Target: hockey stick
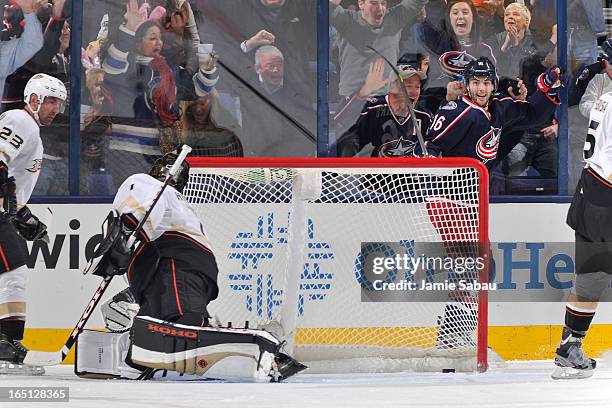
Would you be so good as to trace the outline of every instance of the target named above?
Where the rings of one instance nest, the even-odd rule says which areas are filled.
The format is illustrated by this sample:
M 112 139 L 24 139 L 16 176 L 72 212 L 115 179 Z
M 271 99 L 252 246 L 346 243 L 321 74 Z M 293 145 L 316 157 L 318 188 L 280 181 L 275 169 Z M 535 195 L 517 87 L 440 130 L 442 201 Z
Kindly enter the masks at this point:
M 317 139 L 315 135 L 310 131 L 296 119 L 292 117 L 285 111 L 278 106 L 270 99 L 248 82 L 242 78 L 235 72 L 220 60 L 216 62 L 239 82 L 248 89 L 248 90 L 256 95 L 274 110 L 286 119 L 295 127 L 308 139 L 316 143 Z
M 75 342 L 78 336 L 89 319 L 93 311 L 112 280 L 113 275 L 104 277 L 100 284 L 62 348 L 54 352 L 50 352 L 31 350 L 27 352 L 23 362 L 30 365 L 47 366 L 60 364 L 64 361 Z M 169 171 L 165 181 L 153 202 L 136 228 L 129 237 L 127 246 L 132 247 L 138 234 L 142 229 L 153 209 L 161 197 L 167 186 L 177 173 L 182 163 L 192 148 L 183 144 L 182 151 Z M 91 260 L 85 270 L 87 272 L 91 266 Z
M 402 78 L 400 73 L 397 69 L 395 65 L 390 62 L 385 56 L 369 45 L 368 48 L 374 52 L 382 58 L 390 67 L 396 75 L 399 82 L 399 85 L 406 100 L 408 108 L 410 113 L 411 119 L 413 123 L 421 149 L 424 155 L 428 155 L 424 139 L 422 135 L 421 130 L 416 118 L 414 110 L 405 85 Z

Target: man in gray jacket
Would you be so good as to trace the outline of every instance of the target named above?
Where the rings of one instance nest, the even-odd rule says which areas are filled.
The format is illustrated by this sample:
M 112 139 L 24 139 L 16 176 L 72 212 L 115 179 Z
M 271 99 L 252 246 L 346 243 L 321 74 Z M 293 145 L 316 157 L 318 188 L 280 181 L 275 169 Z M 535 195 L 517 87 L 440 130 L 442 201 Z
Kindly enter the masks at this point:
M 336 114 L 336 134 L 340 134 L 355 122 L 368 95 L 358 95 L 368 74 L 369 64 L 380 57 L 368 47 L 373 47 L 390 61 L 397 61 L 398 56 L 401 33 L 404 28 L 413 24 L 421 13 L 428 0 L 403 0 L 396 7 L 388 8 L 386 0 L 358 0 L 359 11 L 348 10 L 340 6 L 341 0 L 330 0 L 330 23 L 337 33 L 340 65 L 340 78 L 339 93 L 343 100 Z M 385 93 L 386 82 L 381 84 L 381 88 L 377 93 Z M 386 72 L 390 73 L 388 66 Z

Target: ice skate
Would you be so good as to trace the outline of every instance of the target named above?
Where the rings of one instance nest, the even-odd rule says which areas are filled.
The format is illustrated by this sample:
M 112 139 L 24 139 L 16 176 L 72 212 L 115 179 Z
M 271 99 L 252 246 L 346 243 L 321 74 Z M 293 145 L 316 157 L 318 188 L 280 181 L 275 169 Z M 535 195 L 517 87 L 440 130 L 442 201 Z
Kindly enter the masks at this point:
M 582 348 L 582 338 L 574 337 L 568 329 L 564 327 L 561 343 L 556 352 L 555 363 L 558 367 L 554 371 L 551 376 L 554 379 L 579 379 L 588 378 L 593 375 L 596 364 L 595 360 L 587 357 Z
M 23 362 L 28 350 L 19 340 L 9 340 L 5 334 L 0 334 L 0 375 L 41 375 L 45 373 L 44 367 L 25 364 Z

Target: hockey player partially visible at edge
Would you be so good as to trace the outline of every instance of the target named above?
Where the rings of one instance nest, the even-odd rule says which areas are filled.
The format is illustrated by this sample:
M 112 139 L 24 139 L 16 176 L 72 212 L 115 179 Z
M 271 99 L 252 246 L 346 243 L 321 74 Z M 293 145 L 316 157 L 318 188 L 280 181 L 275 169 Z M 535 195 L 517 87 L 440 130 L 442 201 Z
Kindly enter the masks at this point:
M 38 127 L 50 125 L 58 113 L 62 112 L 67 96 L 66 88 L 60 80 L 45 74 L 36 74 L 28 82 L 24 90 L 25 108 L 7 111 L 0 116 L 0 199 L 2 203 L 0 211 L 0 374 L 20 374 L 39 375 L 45 372 L 42 367 L 26 365 L 22 363 L 28 350 L 20 343 L 23 338 L 26 315 L 27 247 L 25 242 L 48 238 L 45 225 L 26 206 L 39 176 L 43 157 L 43 147 Z
M 175 153 L 169 153 L 156 161 L 149 174 L 133 174 L 120 186 L 113 203 L 113 211 L 108 215 L 105 237 L 93 256 L 99 260 L 93 273 L 102 276 L 126 274 L 129 287 L 104 303 L 101 308 L 109 333 L 87 332 L 80 335 L 77 346 L 76 373 L 82 376 L 99 378 L 105 376 L 147 379 L 153 375 L 155 369 L 220 378 L 265 380 L 285 378 L 301 370 L 303 366 L 280 352 L 281 342 L 269 333 L 259 330 L 241 330 L 209 327 L 208 304 L 218 296 L 217 279 L 218 267 L 204 228 L 194 209 L 181 194 L 189 178 L 189 164 L 183 161 L 180 171 L 165 190 L 155 205 L 138 236 L 139 245 L 127 249 L 127 238 L 136 228 L 153 202 L 177 157 Z M 99 347 L 104 347 L 106 359 L 98 359 Z
M 565 323 L 554 362 L 557 366 L 552 375 L 553 379 L 591 378 L 597 362 L 586 355 L 582 347 L 582 341 L 586 336 L 600 299 L 612 280 L 612 92 L 606 92 L 598 99 L 591 110 L 588 130 L 584 148 L 584 158 L 586 162 L 576 189 L 567 217 L 567 223 L 575 232 L 575 275 L 572 288 L 565 309 Z
M 504 95 L 494 95 L 497 90 L 498 81 L 495 66 L 484 56 L 466 65 L 463 73 L 465 94 L 461 99 L 449 101 L 438 110 L 432 121 L 427 133 L 426 146 L 428 155 L 436 157 L 471 157 L 483 162 L 490 168 L 494 165 L 499 147 L 502 130 L 518 130 L 536 127 L 552 116 L 556 107 L 560 102 L 557 92 L 561 84 L 561 73 L 559 67 L 551 67 L 539 77 L 537 83 L 538 90 L 527 102 Z M 420 157 L 423 153 L 417 144 L 415 154 Z

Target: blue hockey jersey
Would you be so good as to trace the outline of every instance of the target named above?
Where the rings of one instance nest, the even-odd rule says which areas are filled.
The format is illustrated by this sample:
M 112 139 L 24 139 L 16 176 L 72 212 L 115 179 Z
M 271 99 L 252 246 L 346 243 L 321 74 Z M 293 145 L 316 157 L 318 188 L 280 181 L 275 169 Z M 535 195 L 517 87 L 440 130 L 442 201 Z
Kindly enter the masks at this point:
M 502 130 L 517 130 L 534 128 L 545 123 L 554 113 L 558 101 L 543 92 L 538 91 L 526 101 L 515 100 L 505 95 L 494 96 L 489 102 L 488 110 L 481 107 L 465 96 L 459 100 L 447 102 L 444 106 L 440 107 L 431 122 L 426 139 L 426 146 L 428 155 L 446 157 L 470 157 L 481 161 L 491 168 L 496 160 Z M 418 144 L 415 150 L 415 155 L 423 155 Z
M 373 147 L 371 157 L 412 157 L 414 148 L 418 141 L 412 119 L 409 115 L 405 117 L 399 117 L 393 112 L 389 103 L 388 95 L 369 97 L 356 123 L 343 135 L 339 139 L 337 143 L 338 157 L 354 157 L 367 145 L 371 143 Z M 414 109 L 416 120 L 424 137 L 430 123 L 431 117 L 429 113 L 416 108 Z

